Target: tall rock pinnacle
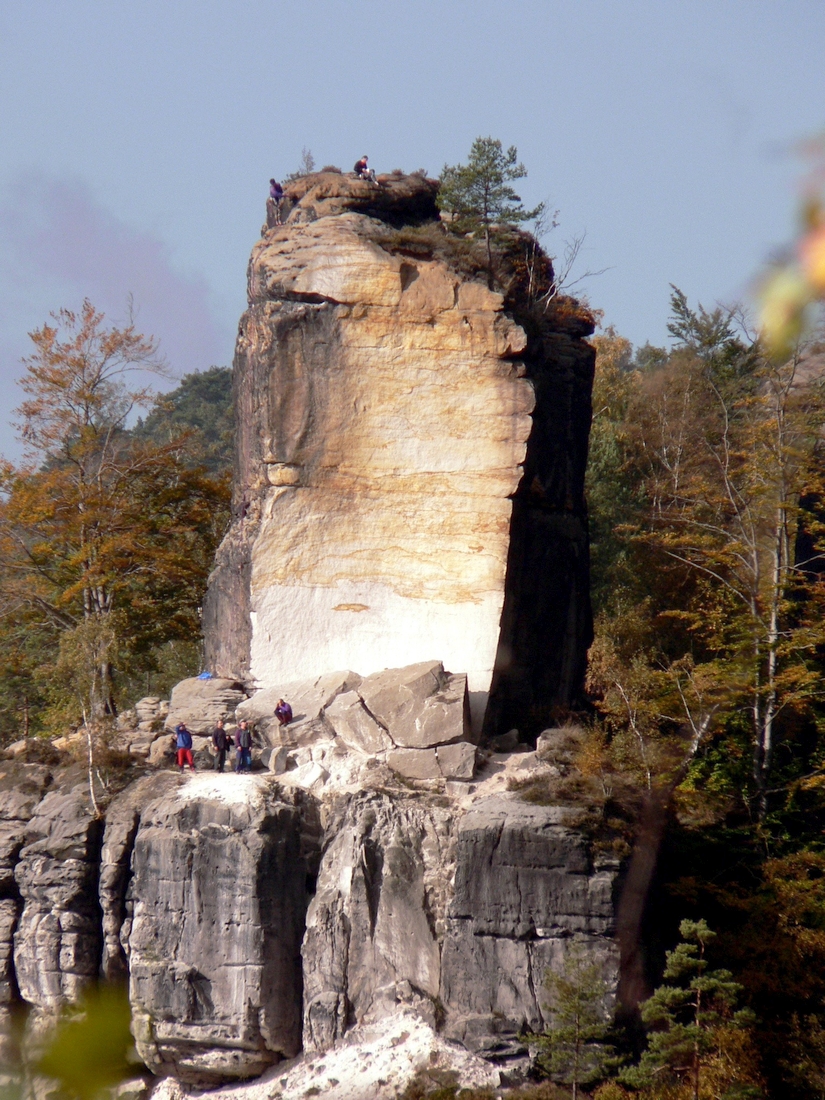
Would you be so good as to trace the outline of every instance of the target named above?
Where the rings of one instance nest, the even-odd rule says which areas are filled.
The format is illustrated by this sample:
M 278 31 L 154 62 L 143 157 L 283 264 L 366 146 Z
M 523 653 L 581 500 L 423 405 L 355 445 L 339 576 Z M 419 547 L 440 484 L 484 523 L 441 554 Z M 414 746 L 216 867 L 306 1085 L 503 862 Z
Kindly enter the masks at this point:
M 253 249 L 249 269 L 249 307 L 241 320 L 235 360 L 236 456 L 233 523 L 220 549 L 204 612 L 208 665 L 217 673 L 277 687 L 340 668 L 368 673 L 437 658 L 454 672 L 466 672 L 476 727 L 487 710 L 487 730 L 540 728 L 551 706 L 572 702 L 580 688 L 589 631 L 586 518 L 583 495 L 593 357 L 586 319 L 520 324 L 518 302 L 488 289 L 483 273 L 456 262 L 437 218 L 435 182 L 418 175 L 381 177 L 378 185 L 331 172 L 300 178 L 287 188 L 285 224 L 268 228 Z

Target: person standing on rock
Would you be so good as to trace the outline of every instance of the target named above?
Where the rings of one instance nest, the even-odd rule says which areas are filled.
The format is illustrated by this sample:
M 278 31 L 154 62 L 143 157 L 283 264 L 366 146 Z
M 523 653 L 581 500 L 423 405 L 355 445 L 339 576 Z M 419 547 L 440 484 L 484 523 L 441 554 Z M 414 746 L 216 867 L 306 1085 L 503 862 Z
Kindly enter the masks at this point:
M 274 713 L 281 727 L 288 725 L 293 719 L 293 714 L 291 706 L 281 698 L 278 701 Z
M 269 198 L 267 202 L 267 221 L 268 227 L 282 224 L 281 213 L 281 207 L 284 194 L 283 189 L 280 183 L 274 179 L 270 179 Z
M 176 738 L 177 764 L 182 773 L 185 766 L 189 767 L 191 771 L 195 771 L 192 751 L 193 743 L 191 734 L 184 723 L 179 723 L 175 728 Z
M 223 773 L 225 764 L 227 751 L 232 745 L 232 737 L 224 727 L 224 721 L 221 717 L 217 723 L 212 735 L 212 742 L 216 753 L 215 762 L 215 768 L 218 772 Z
M 237 773 L 248 772 L 251 770 L 251 758 L 252 734 L 247 721 L 242 719 L 236 734 L 235 741 L 237 751 L 236 770 Z

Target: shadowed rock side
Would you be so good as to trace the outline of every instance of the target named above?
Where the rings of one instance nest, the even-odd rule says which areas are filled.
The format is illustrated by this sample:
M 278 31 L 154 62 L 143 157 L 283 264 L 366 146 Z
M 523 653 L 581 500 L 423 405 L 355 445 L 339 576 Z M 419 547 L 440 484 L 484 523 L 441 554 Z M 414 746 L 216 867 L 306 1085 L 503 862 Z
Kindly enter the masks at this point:
M 553 330 L 549 322 L 533 335 L 524 356 L 527 373 L 536 391 L 536 402 L 523 476 L 513 502 L 504 609 L 484 732 L 493 736 L 514 728 L 531 733 L 550 724 L 554 709 L 576 703 L 581 697 L 588 649 L 592 641 L 588 524 L 584 490 L 591 411 L 591 397 L 596 354 L 583 338 L 592 331 L 590 325 L 573 316 L 567 323 L 568 331 Z
M 476 728 L 483 714 L 498 649 L 497 704 L 492 733 L 512 723 L 511 712 L 532 718 L 523 730 L 536 732 L 539 711 L 574 698 L 580 687 L 589 627 L 586 525 L 582 493 L 593 355 L 579 332 L 542 322 L 531 339 L 484 283 L 459 274 L 434 254 L 413 256 L 397 250 L 392 227 L 435 221 L 435 182 L 419 176 L 387 177 L 378 186 L 327 172 L 304 178 L 287 189 L 287 224 L 269 229 L 253 250 L 249 268 L 249 307 L 241 320 L 235 360 L 236 464 L 232 527 L 220 549 L 203 613 L 208 666 L 220 676 L 279 686 L 338 668 L 356 668 L 364 674 L 439 657 L 448 668 L 466 673 Z

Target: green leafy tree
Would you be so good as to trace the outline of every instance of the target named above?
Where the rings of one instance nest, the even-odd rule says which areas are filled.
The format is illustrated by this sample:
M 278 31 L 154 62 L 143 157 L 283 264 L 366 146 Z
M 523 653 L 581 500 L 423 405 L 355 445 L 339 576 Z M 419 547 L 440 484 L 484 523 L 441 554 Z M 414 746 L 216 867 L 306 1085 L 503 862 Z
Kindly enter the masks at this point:
M 198 638 L 200 629 L 197 611 L 226 512 L 228 485 L 185 460 L 187 441 L 183 434 L 161 444 L 132 436 L 125 422 L 134 408 L 151 404 L 153 394 L 142 382 L 145 370 L 161 370 L 154 342 L 136 332 L 134 326 L 107 327 L 101 314 L 86 300 L 80 313 L 61 311 L 55 321 L 30 334 L 35 346 L 21 384 L 27 397 L 18 410 L 20 432 L 27 449 L 27 460 L 17 467 L 6 461 L 0 470 L 0 619 L 25 621 L 52 640 L 41 655 L 41 670 L 57 662 L 61 638 L 68 634 L 107 640 L 116 629 L 118 642 L 106 641 L 95 675 L 86 678 L 88 717 L 93 721 L 116 712 L 113 653 L 138 657 L 171 638 Z
M 825 390 L 821 380 L 806 375 L 800 353 L 779 366 L 733 337 L 726 319 L 717 312 L 688 314 L 678 291 L 674 293 L 674 330 L 683 342 L 666 368 L 644 379 L 633 412 L 649 510 L 642 537 L 682 578 L 683 606 L 674 608 L 690 637 L 710 658 L 723 660 L 729 692 L 728 714 L 748 714 L 752 733 L 752 777 L 760 817 L 767 811 L 767 786 L 774 764 L 780 714 L 806 708 L 816 693 L 820 673 L 812 659 L 823 639 L 821 629 L 822 586 L 818 570 L 796 556 L 796 541 L 802 519 L 821 529 L 818 518 L 802 516 L 805 496 L 822 496 L 821 425 L 825 416 Z
M 593 509 L 594 577 L 601 614 L 599 635 L 616 636 L 630 607 L 643 607 L 651 629 L 643 647 L 651 656 L 650 713 L 654 726 L 662 720 L 682 725 L 696 757 L 687 777 L 690 784 L 715 785 L 752 804 L 761 820 L 770 810 L 771 790 L 806 771 L 804 741 L 798 754 L 787 732 L 816 722 L 821 705 L 821 666 L 825 596 L 821 551 L 825 487 L 820 426 L 825 420 L 825 381 L 801 349 L 780 365 L 773 361 L 735 325 L 732 310 L 690 308 L 683 293 L 674 287 L 670 328 L 677 345 L 667 357 L 645 355 L 644 370 L 624 370 L 628 352 L 614 336 L 600 337 L 591 467 L 587 475 Z M 681 690 L 686 660 L 691 664 L 691 683 L 717 681 L 715 690 L 703 693 L 712 703 L 702 714 L 687 706 Z M 660 697 L 655 680 L 663 672 L 672 689 L 670 702 Z
M 550 996 L 548 1007 L 552 1015 L 552 1025 L 535 1041 L 540 1053 L 537 1060 L 542 1070 L 553 1078 L 571 1086 L 573 1100 L 578 1100 L 581 1088 L 603 1079 L 618 1063 L 610 1038 L 609 989 L 599 962 L 592 959 L 579 944 L 569 949 L 561 975 L 548 970 L 545 976 L 545 986 Z
M 628 408 L 636 383 L 631 365 L 632 345 L 611 327 L 590 340 L 597 352 L 592 398 L 593 411 L 589 444 L 586 490 L 590 520 L 591 595 L 596 613 L 606 607 L 628 581 L 629 546 L 621 531 L 624 525 L 638 520 L 643 501 L 639 489 L 639 473 L 629 464 L 627 418 Z
M 716 937 L 705 921 L 683 920 L 680 926 L 681 942 L 667 954 L 664 975 L 665 981 L 641 1007 L 642 1019 L 648 1032 L 648 1045 L 638 1065 L 624 1070 L 621 1075 L 626 1082 L 642 1089 L 660 1089 L 675 1081 L 687 1084 L 692 1100 L 699 1100 L 702 1095 L 703 1071 L 726 1046 L 731 1032 L 746 1031 L 755 1019 L 749 1010 L 735 1008 L 742 987 L 734 981 L 730 972 L 723 969 L 711 970 L 706 959 L 707 945 Z M 718 1096 L 731 1097 L 760 1096 L 758 1086 L 734 1078 Z
M 539 217 L 544 209 L 543 203 L 532 210 L 525 209 L 519 196 L 510 184 L 527 175 L 527 169 L 518 161 L 517 148 L 511 145 L 505 152 L 499 139 L 478 137 L 473 142 L 466 165 L 445 166 L 441 174 L 438 201 L 440 209 L 451 216 L 451 227 L 459 233 L 483 231 L 486 253 L 488 280 L 492 287 L 493 275 L 492 238 L 496 229 L 516 226 Z
M 232 373 L 229 368 L 213 366 L 206 370 L 185 375 L 175 389 L 156 398 L 153 407 L 144 419 L 139 420 L 132 432 L 133 438 L 162 446 L 186 440 L 186 447 L 181 453 L 182 460 L 193 466 L 201 465 L 213 476 L 224 476 L 231 472 L 234 452 L 234 413 L 232 399 Z

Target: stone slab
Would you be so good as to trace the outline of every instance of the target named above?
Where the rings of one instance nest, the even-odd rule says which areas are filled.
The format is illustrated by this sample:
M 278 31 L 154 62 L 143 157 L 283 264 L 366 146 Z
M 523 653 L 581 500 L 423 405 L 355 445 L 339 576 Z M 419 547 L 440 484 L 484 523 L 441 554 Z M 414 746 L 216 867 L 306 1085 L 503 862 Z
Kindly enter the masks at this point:
M 173 688 L 168 711 L 164 721 L 164 727 L 171 732 L 182 721 L 192 733 L 210 735 L 219 718 L 231 719 L 239 703 L 247 698 L 241 685 L 232 679 L 218 678 L 207 680 L 189 678 L 180 682 Z

